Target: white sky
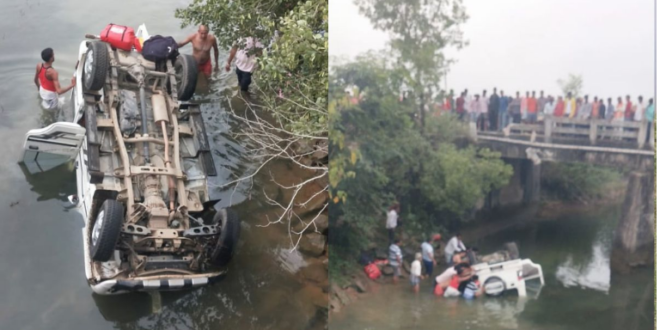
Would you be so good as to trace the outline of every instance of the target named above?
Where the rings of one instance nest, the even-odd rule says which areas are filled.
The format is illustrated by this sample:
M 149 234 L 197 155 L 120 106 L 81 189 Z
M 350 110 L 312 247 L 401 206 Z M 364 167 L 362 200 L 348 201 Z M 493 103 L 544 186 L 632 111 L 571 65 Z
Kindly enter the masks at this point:
M 462 28 L 470 45 L 457 52 L 452 50 L 449 55 L 459 61 L 451 69 L 447 79 L 447 87 L 456 91 L 468 88 L 471 95 L 486 88 L 491 93 L 493 86 L 503 90 L 508 94 L 530 90 L 544 90 L 547 94 L 559 94 L 558 79 L 567 77 L 569 73 L 581 74 L 584 80 L 583 91 L 591 96 L 615 97 L 630 94 L 636 99 L 640 94 L 647 98 L 654 94 L 655 49 L 654 0 L 463 0 L 470 18 Z M 370 49 L 381 50 L 386 48 L 388 36 L 385 32 L 374 30 L 368 19 L 361 15 L 352 0 L 330 0 L 330 56 L 351 58 Z

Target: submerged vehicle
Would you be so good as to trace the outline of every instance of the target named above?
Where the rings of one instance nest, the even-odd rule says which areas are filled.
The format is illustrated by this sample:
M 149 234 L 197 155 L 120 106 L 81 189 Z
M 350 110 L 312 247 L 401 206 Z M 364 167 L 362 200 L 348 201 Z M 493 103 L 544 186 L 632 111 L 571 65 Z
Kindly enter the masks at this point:
M 46 171 L 73 159 L 76 172 L 77 194 L 69 198 L 84 219 L 83 239 L 85 279 L 97 294 L 114 294 L 134 291 L 173 290 L 200 286 L 216 282 L 226 275 L 226 266 L 234 255 L 240 232 L 240 221 L 232 209 L 213 210 L 218 200 L 211 200 L 207 178 L 217 175 L 199 106 L 189 102 L 195 90 L 197 77 L 197 65 L 190 55 L 179 55 L 175 59 L 156 63 L 146 60 L 138 51 L 120 49 L 89 34 L 80 44 L 75 75 L 76 83 L 71 96 L 74 112 L 73 122 L 58 122 L 42 129 L 31 130 L 26 135 L 23 161 L 30 172 Z M 146 28 L 142 25 L 138 32 L 140 40 L 148 40 Z
M 520 259 L 516 243 L 505 243 L 503 250 L 487 255 L 479 256 L 473 251 L 469 251 L 468 256 L 473 269 L 484 289 L 484 293 L 489 296 L 499 296 L 509 290 L 516 291 L 519 297 L 527 297 L 530 289 L 535 292 L 534 296 L 538 297 L 541 289 L 544 284 L 544 280 L 542 268 L 539 264 L 534 263 L 529 259 Z

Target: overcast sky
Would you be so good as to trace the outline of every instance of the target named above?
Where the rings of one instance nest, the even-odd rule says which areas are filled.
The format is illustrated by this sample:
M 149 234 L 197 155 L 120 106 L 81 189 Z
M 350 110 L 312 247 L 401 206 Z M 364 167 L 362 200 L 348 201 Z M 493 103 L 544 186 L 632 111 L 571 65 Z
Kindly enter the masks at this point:
M 583 91 L 592 96 L 616 97 L 622 95 L 651 97 L 655 90 L 654 81 L 655 60 L 654 47 L 654 0 L 463 0 L 470 18 L 463 28 L 466 37 L 471 44 L 462 50 L 448 54 L 459 61 L 452 67 L 447 79 L 447 86 L 457 91 L 468 88 L 471 94 L 486 89 L 491 93 L 493 87 L 502 88 L 508 95 L 518 91 L 545 90 L 546 94 L 556 94 L 560 92 L 557 80 L 566 77 L 570 73 L 581 74 L 584 80 Z M 374 30 L 368 20 L 359 13 L 352 0 L 330 0 L 330 55 L 349 58 L 369 50 L 384 50 L 388 41 L 388 35 L 384 32 Z

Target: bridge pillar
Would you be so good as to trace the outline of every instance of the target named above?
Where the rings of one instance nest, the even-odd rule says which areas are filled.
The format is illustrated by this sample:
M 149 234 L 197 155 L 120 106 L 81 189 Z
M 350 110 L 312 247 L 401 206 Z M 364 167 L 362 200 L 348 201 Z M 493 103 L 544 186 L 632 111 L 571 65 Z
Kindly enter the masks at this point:
M 537 163 L 531 160 L 523 160 L 522 172 L 523 178 L 522 182 L 524 191 L 524 203 L 534 203 L 540 201 L 540 190 L 541 185 L 540 181 L 541 175 L 541 163 L 539 162 Z
M 612 272 L 622 274 L 628 273 L 633 267 L 654 265 L 655 220 L 654 215 L 655 211 L 654 172 L 632 172 L 629 177 L 628 186 L 626 196 L 615 235 L 610 262 Z

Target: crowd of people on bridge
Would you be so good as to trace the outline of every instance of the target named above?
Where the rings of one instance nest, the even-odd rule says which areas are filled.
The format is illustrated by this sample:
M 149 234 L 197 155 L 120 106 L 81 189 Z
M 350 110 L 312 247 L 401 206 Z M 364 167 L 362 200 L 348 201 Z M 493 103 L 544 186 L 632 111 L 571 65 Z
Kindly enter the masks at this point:
M 471 95 L 467 89 L 455 97 L 453 89 L 438 108 L 443 111 L 455 113 L 460 119 L 475 122 L 479 130 L 500 130 L 512 123 L 537 123 L 547 117 L 561 117 L 585 119 L 599 119 L 617 122 L 644 122 L 652 123 L 655 117 L 655 106 L 652 98 L 645 100 L 641 95 L 635 101 L 628 95 L 623 98 L 618 96 L 614 102 L 611 97 L 606 99 L 595 96 L 591 98 L 588 94 L 580 97 L 574 95 L 570 92 L 565 96 L 545 96 L 542 90 L 537 97 L 536 91 L 526 92 L 522 96 L 519 91 L 515 93 L 515 97 L 508 95 L 504 91 L 494 88 L 490 97 L 485 89 L 481 95 L 477 94 Z

